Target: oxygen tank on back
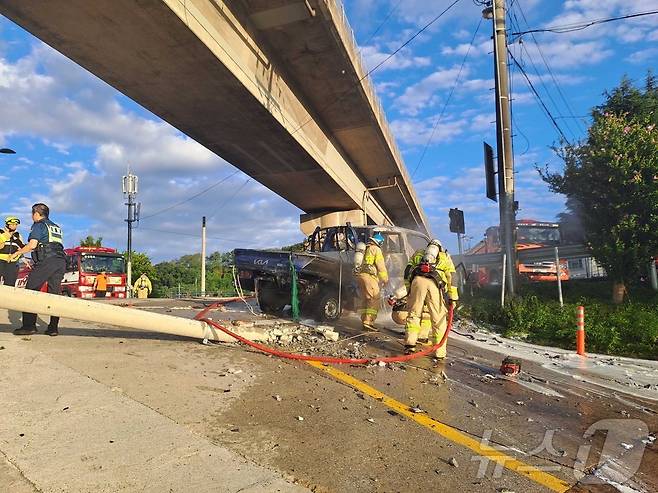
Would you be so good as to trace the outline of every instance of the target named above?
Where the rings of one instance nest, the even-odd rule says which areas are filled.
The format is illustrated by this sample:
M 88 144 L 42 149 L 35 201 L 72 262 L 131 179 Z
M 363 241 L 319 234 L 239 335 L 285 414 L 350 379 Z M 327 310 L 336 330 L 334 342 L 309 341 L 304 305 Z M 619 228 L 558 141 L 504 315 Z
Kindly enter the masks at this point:
M 362 266 L 365 253 L 366 249 L 366 244 L 362 242 L 358 242 L 355 247 L 354 264 L 354 273 L 356 274 L 360 273 L 361 266 Z
M 426 249 L 422 261 L 428 264 L 433 265 L 436 261 L 440 251 L 440 248 L 434 244 L 430 244 Z

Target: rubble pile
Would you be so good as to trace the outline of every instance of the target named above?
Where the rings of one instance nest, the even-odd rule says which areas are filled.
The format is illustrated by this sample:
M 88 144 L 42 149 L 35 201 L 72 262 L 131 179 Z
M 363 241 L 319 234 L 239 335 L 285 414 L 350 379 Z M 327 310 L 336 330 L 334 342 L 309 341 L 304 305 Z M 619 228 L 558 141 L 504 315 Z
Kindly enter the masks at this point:
M 249 326 L 266 331 L 268 341 L 272 346 L 281 348 L 288 352 L 311 355 L 321 355 L 345 358 L 362 358 L 367 357 L 365 351 L 366 343 L 353 340 L 341 340 L 339 333 L 330 325 L 317 325 L 304 321 L 300 323 L 278 319 L 269 319 L 252 322 L 238 321 L 231 321 L 232 325 L 242 327 Z

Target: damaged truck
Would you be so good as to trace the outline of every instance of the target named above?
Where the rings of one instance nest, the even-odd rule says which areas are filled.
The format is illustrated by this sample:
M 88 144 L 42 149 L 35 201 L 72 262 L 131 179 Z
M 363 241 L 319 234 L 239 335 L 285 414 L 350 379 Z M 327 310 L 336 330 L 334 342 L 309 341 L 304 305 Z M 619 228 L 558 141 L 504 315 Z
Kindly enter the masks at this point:
M 303 316 L 329 322 L 337 320 L 344 311 L 355 311 L 358 307 L 356 280 L 353 273 L 354 257 L 357 243 L 366 241 L 377 232 L 381 233 L 385 240 L 382 247 L 390 279 L 389 288 L 391 292 L 403 284 L 403 273 L 408 260 L 415 250 L 426 247 L 429 239 L 425 234 L 408 229 L 391 226 L 354 226 L 348 221 L 340 225 L 317 224 L 305 241 L 302 252 L 270 250 L 236 249 L 234 253 L 235 266 L 242 289 L 255 291 L 261 311 L 276 315 L 281 314 L 286 306 L 291 304 L 292 282 L 296 278 L 300 311 Z

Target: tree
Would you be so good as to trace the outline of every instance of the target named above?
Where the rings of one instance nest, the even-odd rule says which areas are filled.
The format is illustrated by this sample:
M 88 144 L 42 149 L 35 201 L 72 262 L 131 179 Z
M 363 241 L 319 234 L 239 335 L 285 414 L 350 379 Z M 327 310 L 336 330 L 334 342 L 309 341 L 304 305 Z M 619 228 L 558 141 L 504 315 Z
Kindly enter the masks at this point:
M 133 282 L 144 273 L 149 277 L 152 282 L 157 281 L 158 277 L 150 259 L 147 254 L 133 251 L 132 253 L 131 264 L 132 278 Z M 124 252 L 124 257 L 127 262 L 127 252 Z
M 594 121 L 588 132 L 586 141 L 577 145 L 567 145 L 557 151 L 566 164 L 563 173 L 551 173 L 546 170 L 539 171 L 553 192 L 564 193 L 571 202 L 571 207 L 581 220 L 586 241 L 598 262 L 605 268 L 613 283 L 613 302 L 621 304 L 627 291 L 627 283 L 635 278 L 658 251 L 658 127 L 654 110 L 658 97 L 650 75 L 647 90 L 643 92 L 629 86 L 624 79 L 619 88 L 609 93 L 607 103 L 593 110 Z M 632 109 L 635 113 L 627 113 L 626 109 Z M 646 104 L 639 102 L 643 97 Z
M 80 240 L 80 246 L 85 247 L 101 247 L 103 238 L 102 237 L 94 238 L 93 236 L 89 235 L 85 238 Z

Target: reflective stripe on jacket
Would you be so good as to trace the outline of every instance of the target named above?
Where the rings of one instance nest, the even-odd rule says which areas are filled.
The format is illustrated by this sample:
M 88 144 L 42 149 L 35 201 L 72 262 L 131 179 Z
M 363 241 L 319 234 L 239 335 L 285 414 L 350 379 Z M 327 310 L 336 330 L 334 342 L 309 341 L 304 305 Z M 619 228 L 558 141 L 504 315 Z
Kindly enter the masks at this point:
M 436 272 L 438 279 L 445 284 L 448 296 L 452 300 L 457 300 L 459 296 L 456 287 L 451 285 L 452 279 L 452 274 L 456 272 L 453 261 L 447 252 L 441 250 L 433 266 Z M 413 270 L 421 264 L 425 253 L 425 249 L 418 249 L 410 259 L 405 272 L 405 285 L 409 291 Z
M 384 256 L 380 247 L 373 244 L 369 244 L 366 249 L 364 256 L 361 272 L 366 273 L 378 278 L 382 282 L 388 282 L 388 274 L 384 260 Z

